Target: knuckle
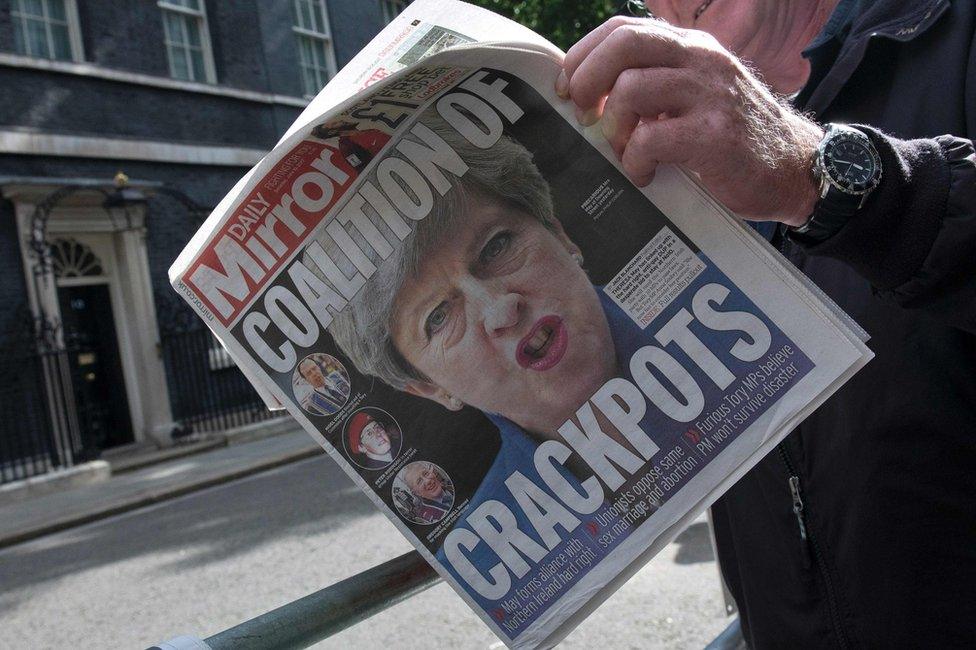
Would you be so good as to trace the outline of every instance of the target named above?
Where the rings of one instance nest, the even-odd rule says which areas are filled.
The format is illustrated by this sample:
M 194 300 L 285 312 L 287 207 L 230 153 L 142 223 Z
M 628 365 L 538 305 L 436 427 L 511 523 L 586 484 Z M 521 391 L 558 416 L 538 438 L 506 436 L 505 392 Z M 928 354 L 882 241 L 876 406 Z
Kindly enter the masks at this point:
M 623 99 L 630 98 L 638 94 L 645 85 L 645 75 L 644 70 L 636 68 L 627 68 L 618 75 L 614 85 L 613 93 Z
M 648 123 L 640 123 L 631 138 L 633 145 L 633 149 L 639 160 L 650 159 L 651 154 L 659 143 L 657 139 L 659 132 L 657 129 L 648 127 Z
M 696 36 L 699 32 L 696 30 L 678 26 L 672 26 L 670 31 L 674 34 L 687 46 L 695 41 Z
M 696 53 L 704 65 L 722 72 L 728 71 L 733 68 L 733 62 L 732 55 L 721 47 L 715 48 L 698 45 L 696 48 Z
M 707 112 L 704 117 L 704 126 L 715 140 L 719 141 L 723 141 L 729 138 L 736 130 L 736 119 L 727 111 L 718 109 L 714 109 Z
M 609 45 L 616 51 L 620 51 L 627 54 L 639 51 L 645 42 L 647 34 L 640 26 L 631 24 L 625 24 L 614 29 L 607 39 Z
M 696 45 L 702 49 L 714 51 L 724 51 L 725 49 L 720 43 L 714 35 L 708 32 L 699 30 L 688 30 L 686 32 Z
M 703 67 L 720 71 L 730 71 L 736 68 L 734 55 L 725 48 L 715 37 L 708 33 L 699 31 L 690 31 L 689 48 Z
M 633 20 L 632 18 L 622 15 L 618 15 L 610 18 L 605 22 L 612 27 L 620 27 L 625 25 L 632 24 Z

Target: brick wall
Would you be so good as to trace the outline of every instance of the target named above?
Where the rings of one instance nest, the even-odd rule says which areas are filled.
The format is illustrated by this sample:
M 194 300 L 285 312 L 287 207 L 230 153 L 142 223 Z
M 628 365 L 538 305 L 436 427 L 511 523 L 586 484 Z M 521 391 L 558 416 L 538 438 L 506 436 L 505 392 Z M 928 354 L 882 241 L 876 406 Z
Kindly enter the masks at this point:
M 301 110 L 290 105 L 265 103 L 184 90 L 171 90 L 86 76 L 0 65 L 0 129 L 31 130 L 49 133 L 263 149 L 271 148 Z M 292 2 L 285 0 L 205 0 L 219 86 L 294 97 L 302 95 Z M 155 0 L 77 0 L 86 62 L 105 68 L 161 77 L 169 76 L 161 15 Z M 240 168 L 9 154 L 0 152 L 0 176 L 110 179 L 122 168 L 132 179 L 163 182 L 181 190 L 202 205 L 214 206 L 247 170 Z M 147 250 L 153 291 L 159 304 L 174 295 L 167 278 L 167 269 L 199 225 L 181 206 L 167 199 L 152 199 L 148 205 Z M 383 27 L 379 0 L 328 0 L 327 5 L 338 64 L 343 66 Z M 16 309 L 26 303 L 26 289 L 12 204 L 0 197 L 0 332 Z M 10 19 L 11 0 L 0 0 L 0 52 L 14 52 L 13 29 Z M 168 381 L 175 401 L 180 393 L 179 377 L 168 368 Z

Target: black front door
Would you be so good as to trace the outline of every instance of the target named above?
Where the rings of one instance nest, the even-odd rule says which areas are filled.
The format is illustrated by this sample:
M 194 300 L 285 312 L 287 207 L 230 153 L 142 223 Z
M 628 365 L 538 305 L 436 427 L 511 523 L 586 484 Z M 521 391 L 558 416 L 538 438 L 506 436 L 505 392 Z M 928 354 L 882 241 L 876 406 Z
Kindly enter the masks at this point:
M 62 318 L 65 344 L 70 366 L 79 425 L 85 446 L 105 449 L 134 441 L 109 290 L 106 284 L 92 285 L 59 287 L 58 294 Z

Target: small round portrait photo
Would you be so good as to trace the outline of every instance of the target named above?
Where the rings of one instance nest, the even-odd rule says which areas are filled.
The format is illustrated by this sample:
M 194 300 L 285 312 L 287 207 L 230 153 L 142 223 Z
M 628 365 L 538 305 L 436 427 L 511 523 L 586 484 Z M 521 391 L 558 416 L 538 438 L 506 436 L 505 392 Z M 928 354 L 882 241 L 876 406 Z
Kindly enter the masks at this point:
M 437 523 L 449 513 L 454 504 L 455 492 L 453 483 L 444 470 L 436 464 L 424 460 L 408 464 L 399 471 L 393 482 L 392 493 L 394 504 L 402 517 L 412 523 L 426 525 Z
M 340 154 L 352 168 L 361 173 L 390 140 L 391 136 L 383 130 L 372 128 L 359 129 L 359 121 L 350 121 L 346 119 L 340 119 L 321 124 L 313 128 L 311 132 L 311 136 L 324 140 L 334 142 L 337 146 Z
M 333 356 L 322 353 L 314 353 L 305 357 L 297 364 L 292 377 L 293 392 L 296 400 L 307 413 L 319 416 L 329 416 L 339 411 L 348 399 L 351 391 L 349 375 L 342 363 Z
M 372 407 L 365 407 L 358 410 L 347 419 L 343 431 L 342 441 L 347 456 L 354 465 L 369 470 L 378 470 L 386 467 L 398 457 L 402 446 L 402 430 L 392 415 L 381 409 Z

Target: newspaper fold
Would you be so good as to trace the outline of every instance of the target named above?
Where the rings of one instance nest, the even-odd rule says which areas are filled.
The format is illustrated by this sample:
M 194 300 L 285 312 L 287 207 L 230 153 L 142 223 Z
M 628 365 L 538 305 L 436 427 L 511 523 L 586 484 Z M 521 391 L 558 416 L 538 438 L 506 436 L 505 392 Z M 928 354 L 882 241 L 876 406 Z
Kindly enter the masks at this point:
M 535 34 L 488 12 L 455 1 L 435 0 L 413 4 L 325 88 L 277 145 L 223 200 L 170 269 L 171 282 L 207 323 L 269 404 L 284 407 L 325 449 L 504 642 L 512 647 L 551 647 L 693 520 L 871 357 L 862 332 L 783 259 L 679 168 L 663 167 L 650 187 L 639 190 L 626 179 L 598 129 L 582 130 L 552 90 L 562 53 Z

